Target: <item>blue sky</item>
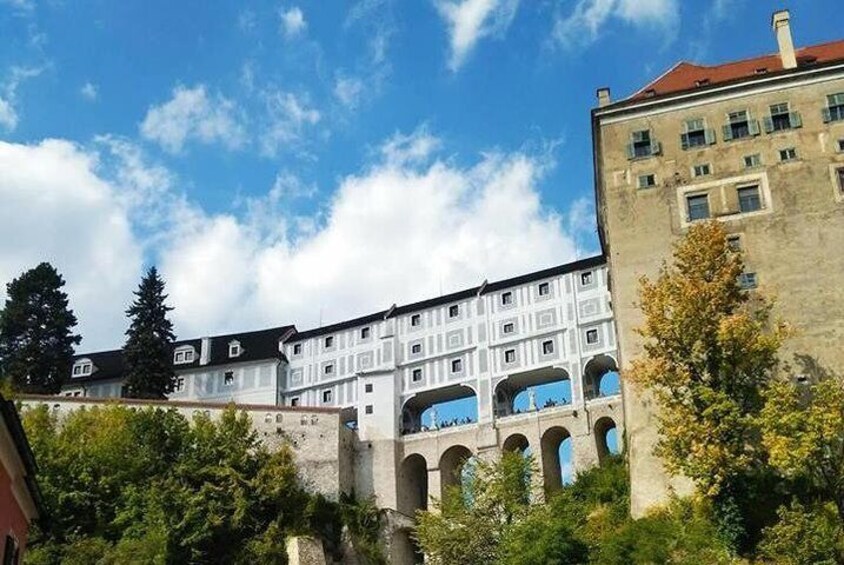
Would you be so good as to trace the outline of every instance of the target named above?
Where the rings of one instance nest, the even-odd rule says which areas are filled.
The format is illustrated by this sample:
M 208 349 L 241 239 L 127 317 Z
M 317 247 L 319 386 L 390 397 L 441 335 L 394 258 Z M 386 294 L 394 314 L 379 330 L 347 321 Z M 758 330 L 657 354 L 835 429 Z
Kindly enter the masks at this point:
M 0 281 L 5 282 L 41 260 L 52 260 L 65 275 L 87 348 L 120 346 L 125 322 L 122 313 L 144 267 L 157 263 L 167 279 L 178 333 L 183 337 L 293 322 L 302 329 L 475 284 L 557 264 L 597 251 L 592 204 L 592 164 L 589 117 L 597 86 L 611 86 L 614 99 L 625 97 L 681 59 L 712 63 L 775 51 L 769 16 L 782 2 L 738 0 L 459 0 L 289 2 L 0 0 L 0 197 Z M 796 0 L 789 3 L 797 46 L 837 39 L 841 34 L 834 0 Z

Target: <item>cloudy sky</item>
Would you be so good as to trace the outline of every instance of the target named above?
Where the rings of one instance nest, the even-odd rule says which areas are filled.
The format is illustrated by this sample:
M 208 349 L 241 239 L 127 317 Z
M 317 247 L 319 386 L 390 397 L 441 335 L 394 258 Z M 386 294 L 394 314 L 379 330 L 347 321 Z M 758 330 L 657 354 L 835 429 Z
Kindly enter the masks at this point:
M 144 269 L 156 264 L 165 275 L 179 337 L 294 323 L 304 329 L 492 280 L 558 264 L 598 252 L 593 213 L 589 113 L 597 86 L 611 86 L 616 100 L 631 93 L 681 59 L 711 63 L 774 51 L 769 14 L 783 2 L 728 0 L 339 0 L 235 2 L 212 1 L 0 0 L 0 284 L 46 259 L 64 274 L 86 349 L 120 346 L 126 324 L 123 313 Z M 797 45 L 833 40 L 841 36 L 838 0 L 790 1 Z

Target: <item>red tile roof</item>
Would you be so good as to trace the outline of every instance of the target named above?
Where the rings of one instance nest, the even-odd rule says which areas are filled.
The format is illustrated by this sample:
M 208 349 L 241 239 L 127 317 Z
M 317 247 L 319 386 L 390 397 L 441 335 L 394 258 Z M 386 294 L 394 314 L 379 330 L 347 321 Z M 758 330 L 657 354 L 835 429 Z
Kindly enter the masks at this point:
M 631 101 L 708 86 L 731 82 L 773 72 L 782 71 L 783 67 L 778 53 L 712 66 L 697 65 L 683 61 L 677 64 L 664 74 L 631 96 Z M 798 66 L 827 63 L 844 59 L 844 40 L 837 41 L 796 49 Z

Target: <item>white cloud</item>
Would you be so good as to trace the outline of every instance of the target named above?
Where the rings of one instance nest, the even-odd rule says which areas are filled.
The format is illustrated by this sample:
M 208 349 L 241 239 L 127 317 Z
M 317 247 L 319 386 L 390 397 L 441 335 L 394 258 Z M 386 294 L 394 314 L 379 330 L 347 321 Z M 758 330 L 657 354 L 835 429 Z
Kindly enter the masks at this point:
M 282 11 L 280 15 L 281 19 L 281 30 L 284 36 L 289 39 L 298 36 L 306 29 L 307 25 L 302 11 L 297 5 L 286 10 Z
M 590 43 L 596 40 L 607 23 L 616 18 L 632 26 L 656 28 L 671 34 L 679 20 L 679 0 L 578 0 L 574 10 L 566 16 L 558 15 L 554 22 L 553 37 L 557 42 L 567 47 L 573 47 Z
M 301 140 L 307 127 L 316 125 L 321 119 L 321 113 L 310 105 L 307 100 L 292 93 L 279 90 L 271 90 L 264 93 L 267 114 L 266 125 L 260 140 L 262 153 L 266 156 L 274 156 L 281 146 L 290 146 L 297 145 Z
M 19 122 L 19 115 L 16 108 L 18 94 L 18 90 L 21 84 L 27 80 L 39 76 L 42 72 L 44 68 L 12 66 L 7 79 L 0 89 L 0 126 L 11 132 L 16 128 Z
M 526 154 L 486 154 L 473 166 L 458 167 L 429 153 L 439 143 L 423 128 L 413 135 L 392 137 L 376 164 L 342 180 L 329 205 L 309 223 L 290 214 L 286 206 L 278 206 L 270 217 L 238 219 L 231 215 L 208 215 L 195 210 L 162 250 L 162 270 L 167 278 L 179 328 L 186 335 L 293 322 L 303 329 L 315 326 L 321 318 L 325 324 L 388 307 L 393 302 L 404 303 L 478 284 L 484 279 L 515 275 L 576 258 L 576 242 L 566 231 L 566 218 L 543 209 L 538 190 L 545 164 Z M 396 147 L 413 148 L 396 158 Z
M 344 106 L 350 109 L 358 108 L 364 89 L 363 81 L 358 77 L 337 76 L 335 80 L 334 95 L 340 102 Z
M 178 86 L 174 88 L 171 100 L 160 105 L 150 107 L 140 127 L 143 138 L 157 142 L 168 152 L 177 153 L 182 150 L 186 142 L 193 140 L 206 144 L 219 143 L 230 149 L 240 148 L 246 141 L 246 134 L 241 111 L 234 102 L 218 94 L 214 96 L 208 94 L 205 86 L 201 84 L 193 88 Z
M 265 196 L 246 200 L 245 213 L 209 213 L 177 192 L 178 180 L 164 168 L 149 162 L 137 146 L 122 138 L 103 137 L 89 151 L 65 141 L 46 141 L 36 146 L 0 143 L 0 185 L 0 198 L 9 205 L 0 208 L 0 279 L 6 281 L 41 260 L 50 260 L 67 276 L 69 291 L 86 339 L 83 349 L 120 346 L 125 328 L 124 310 L 140 277 L 144 255 L 154 258 L 165 277 L 178 335 L 183 337 L 293 323 L 304 329 L 385 308 L 394 302 L 405 303 L 478 284 L 483 280 L 511 276 L 573 260 L 577 256 L 576 232 L 588 207 L 561 214 L 543 208 L 538 188 L 547 169 L 546 157 L 520 153 L 486 153 L 466 167 L 437 156 L 441 141 L 423 126 L 411 134 L 395 134 L 377 151 L 375 160 L 356 173 L 340 179 L 331 199 L 304 217 L 291 210 L 293 200 L 313 197 L 317 188 L 282 170 Z
M 86 348 L 120 345 L 125 325 L 123 314 L 139 277 L 142 263 L 141 250 L 133 235 L 127 207 L 116 187 L 98 176 L 99 161 L 96 154 L 90 153 L 67 141 L 45 140 L 35 146 L 0 142 L 0 199 L 5 203 L 0 208 L 0 282 L 0 298 L 5 298 L 5 283 L 42 261 L 50 261 L 65 277 L 71 305 L 78 317 Z
M 80 95 L 84 98 L 89 101 L 95 101 L 98 96 L 98 87 L 90 82 L 86 82 L 80 89 Z
M 503 34 L 512 22 L 518 7 L 519 0 L 436 0 L 436 7 L 448 27 L 451 54 L 449 62 L 449 66 L 452 71 L 457 71 L 480 39 Z

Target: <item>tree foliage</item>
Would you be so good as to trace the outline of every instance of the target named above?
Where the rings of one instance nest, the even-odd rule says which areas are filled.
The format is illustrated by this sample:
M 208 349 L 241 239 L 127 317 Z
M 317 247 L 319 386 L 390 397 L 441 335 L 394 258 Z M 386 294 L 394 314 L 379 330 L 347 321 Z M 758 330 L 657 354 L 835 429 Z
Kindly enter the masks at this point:
M 764 531 L 764 536 L 760 546 L 760 553 L 763 558 L 779 565 L 832 565 L 844 562 L 844 534 L 841 520 L 834 505 L 830 503 L 825 504 L 821 503 L 807 507 L 795 501 L 789 506 L 782 506 L 778 512 L 779 521 Z
M 839 519 L 844 525 L 844 390 L 840 378 L 828 378 L 808 387 L 784 380 L 774 383 L 766 392 L 766 403 L 759 420 L 764 444 L 768 452 L 770 464 L 787 477 L 806 477 L 822 495 L 824 499 L 832 502 L 837 509 Z
M 518 453 L 507 452 L 498 462 L 474 460 L 462 471 L 463 483 L 446 488 L 442 500 L 434 500 L 434 512 L 419 512 L 416 533 L 417 540 L 432 565 L 446 565 L 456 563 L 467 565 L 481 565 L 499 562 L 500 544 L 506 530 L 526 516 L 529 506 L 531 461 Z
M 129 398 L 163 398 L 174 389 L 175 375 L 172 368 L 172 344 L 175 339 L 172 322 L 166 317 L 173 308 L 166 305 L 167 296 L 164 292 L 165 284 L 155 267 L 151 267 L 143 278 L 135 295 L 135 300 L 126 312 L 131 320 L 130 326 L 126 333 L 127 340 L 124 346 L 124 355 L 126 363 L 126 385 Z
M 39 465 L 39 480 L 50 520 L 32 533 L 28 561 L 35 563 L 285 563 L 285 537 L 295 533 L 318 535 L 342 530 L 335 504 L 307 493 L 301 486 L 291 452 L 285 448 L 271 453 L 261 445 L 247 415 L 228 408 L 217 422 L 198 414 L 191 423 L 176 411 L 149 408 L 137 411 L 118 405 L 73 411 L 62 423 L 44 406 L 25 411 L 22 418 Z M 319 506 L 330 511 L 314 512 Z
M 67 295 L 62 289 L 66 282 L 53 266 L 45 262 L 27 271 L 7 285 L 7 297 L 4 308 L 0 314 L 0 376 L 9 381 L 14 389 L 30 393 L 52 394 L 58 392 L 62 383 L 69 375 L 75 346 L 81 341 L 81 337 L 72 333 L 78 321 L 69 306 Z
M 741 256 L 729 248 L 723 227 L 717 221 L 693 225 L 674 249 L 672 263 L 663 266 L 656 281 L 643 277 L 640 282 L 640 306 L 644 315 L 644 323 L 638 330 L 644 341 L 644 355 L 633 363 L 627 378 L 651 394 L 657 403 L 659 439 L 656 450 L 670 472 L 683 474 L 693 479 L 704 495 L 715 498 L 732 479 L 746 470 L 760 455 L 756 438 L 755 418 L 762 406 L 761 392 L 769 381 L 776 363 L 776 353 L 788 329 L 771 321 L 771 303 L 760 296 L 752 297 L 741 288 L 738 279 L 744 268 Z

